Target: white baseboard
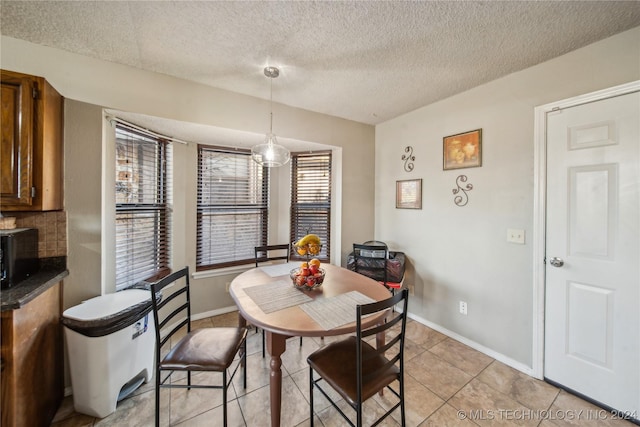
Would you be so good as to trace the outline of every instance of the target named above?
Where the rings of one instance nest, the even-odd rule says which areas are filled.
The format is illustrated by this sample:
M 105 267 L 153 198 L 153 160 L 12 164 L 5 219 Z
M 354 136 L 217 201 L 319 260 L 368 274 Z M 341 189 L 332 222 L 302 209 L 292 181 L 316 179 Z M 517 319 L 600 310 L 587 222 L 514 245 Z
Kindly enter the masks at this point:
M 418 316 L 408 312 L 406 316 L 412 319 L 451 338 L 456 340 L 494 359 L 530 376 L 533 376 L 533 368 L 524 364 L 495 351 L 458 334 Z
M 441 326 L 409 312 L 407 316 L 412 319 L 451 338 L 456 340 L 476 350 L 529 376 L 533 376 L 533 368 L 482 345 L 476 342 L 447 329 Z M 192 319 L 196 320 L 237 311 L 237 306 L 230 306 L 224 308 L 213 310 L 195 315 L 192 315 Z
M 213 310 L 201 313 L 196 314 L 192 314 L 191 318 L 193 319 L 191 320 L 199 320 L 201 319 L 233 312 L 238 311 L 237 307 L 235 306 L 228 306 L 230 307 L 226 307 L 219 309 Z

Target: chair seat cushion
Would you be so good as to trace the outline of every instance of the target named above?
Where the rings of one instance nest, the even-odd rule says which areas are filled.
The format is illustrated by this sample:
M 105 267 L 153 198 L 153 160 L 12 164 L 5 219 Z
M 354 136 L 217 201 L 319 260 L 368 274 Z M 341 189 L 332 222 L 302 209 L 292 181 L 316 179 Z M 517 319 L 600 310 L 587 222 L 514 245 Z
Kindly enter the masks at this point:
M 229 367 L 237 354 L 247 334 L 246 328 L 222 327 L 194 329 L 181 339 L 162 360 L 161 368 L 175 370 L 206 371 L 222 371 Z
M 396 290 L 401 289 L 403 284 L 400 282 L 401 283 L 395 282 L 387 282 L 387 285 L 388 287 Z
M 356 337 L 352 336 L 343 340 L 332 343 L 318 350 L 309 356 L 307 360 L 310 366 L 349 403 L 354 406 L 357 401 L 357 380 Z M 375 394 L 384 387 L 399 378 L 400 369 L 395 365 L 367 380 L 363 381 L 362 390 L 362 398 L 363 402 Z M 374 354 L 375 349 L 363 340 L 362 344 L 363 364 L 363 377 L 383 366 L 388 360 L 382 356 Z

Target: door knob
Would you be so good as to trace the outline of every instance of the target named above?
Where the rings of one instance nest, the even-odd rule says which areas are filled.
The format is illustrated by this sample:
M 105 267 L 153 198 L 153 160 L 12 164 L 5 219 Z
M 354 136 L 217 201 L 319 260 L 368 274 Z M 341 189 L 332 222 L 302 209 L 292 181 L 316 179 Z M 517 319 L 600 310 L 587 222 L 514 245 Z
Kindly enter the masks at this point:
M 552 257 L 550 260 L 550 264 L 555 267 L 561 267 L 565 264 L 564 263 L 563 259 L 556 257 Z

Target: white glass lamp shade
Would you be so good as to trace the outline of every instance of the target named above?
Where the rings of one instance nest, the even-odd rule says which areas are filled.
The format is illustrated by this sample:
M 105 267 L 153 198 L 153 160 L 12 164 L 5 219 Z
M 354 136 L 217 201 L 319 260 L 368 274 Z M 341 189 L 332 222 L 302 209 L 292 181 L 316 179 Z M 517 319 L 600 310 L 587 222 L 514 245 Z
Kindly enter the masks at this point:
M 261 165 L 268 167 L 279 167 L 285 165 L 290 159 L 290 152 L 284 147 L 278 144 L 275 134 L 269 132 L 266 136 L 264 143 L 256 145 L 252 148 L 252 157 L 254 161 Z

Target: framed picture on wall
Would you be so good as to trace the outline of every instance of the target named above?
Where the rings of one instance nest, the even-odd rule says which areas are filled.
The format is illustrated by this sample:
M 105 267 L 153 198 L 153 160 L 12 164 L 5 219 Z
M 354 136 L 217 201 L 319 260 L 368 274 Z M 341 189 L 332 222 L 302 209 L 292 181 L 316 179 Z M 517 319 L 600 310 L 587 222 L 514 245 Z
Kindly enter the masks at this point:
M 422 209 L 422 179 L 414 179 L 412 180 L 402 180 L 396 181 L 396 208 L 405 209 Z
M 482 129 L 478 129 L 471 131 L 450 136 L 443 137 L 443 170 L 458 169 L 462 168 L 477 167 L 482 166 Z

